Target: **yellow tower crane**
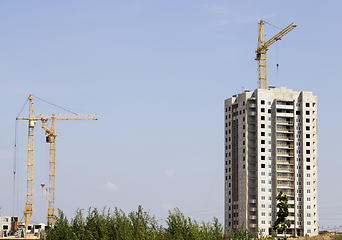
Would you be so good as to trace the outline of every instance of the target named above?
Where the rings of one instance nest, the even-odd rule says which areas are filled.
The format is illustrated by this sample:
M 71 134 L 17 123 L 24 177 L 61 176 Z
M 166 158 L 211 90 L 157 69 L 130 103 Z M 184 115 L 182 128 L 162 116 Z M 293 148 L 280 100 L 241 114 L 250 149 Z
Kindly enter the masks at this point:
M 274 43 L 279 40 L 281 40 L 281 38 L 292 30 L 297 26 L 296 24 L 292 23 L 273 37 L 266 42 L 266 36 L 264 33 L 263 25 L 268 22 L 266 22 L 262 20 L 259 23 L 259 33 L 258 44 L 258 48 L 255 52 L 257 57 L 254 59 L 258 61 L 258 76 L 259 74 L 258 87 L 260 89 L 267 89 L 267 77 L 266 58 L 266 54 L 269 46 L 270 46 Z
M 47 143 L 50 143 L 49 162 L 49 176 L 48 199 L 48 205 L 47 220 L 48 224 L 54 225 L 55 221 L 55 210 L 54 206 L 55 198 L 55 160 L 56 146 L 55 148 L 56 141 L 55 120 L 97 120 L 96 114 L 42 114 L 34 115 L 33 104 L 33 97 L 30 95 L 28 99 L 29 101 L 29 118 L 17 118 L 17 120 L 28 120 L 28 154 L 27 177 L 27 194 L 26 207 L 24 215 L 21 220 L 19 226 L 23 224 L 23 220 L 25 219 L 25 228 L 27 231 L 33 212 L 33 202 L 32 198 L 33 194 L 33 164 L 34 142 L 34 128 L 39 120 L 42 122 L 42 127 L 45 131 L 47 135 L 46 140 Z M 51 125 L 52 126 L 48 127 L 47 122 L 51 120 Z

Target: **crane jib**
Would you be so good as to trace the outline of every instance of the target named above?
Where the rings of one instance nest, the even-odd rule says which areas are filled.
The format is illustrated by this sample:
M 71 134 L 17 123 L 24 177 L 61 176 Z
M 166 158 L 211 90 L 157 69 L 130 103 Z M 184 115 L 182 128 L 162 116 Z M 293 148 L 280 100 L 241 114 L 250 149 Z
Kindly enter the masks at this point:
M 260 27 L 259 31 L 258 46 L 257 50 L 255 51 L 256 55 L 255 60 L 259 61 L 258 62 L 258 74 L 259 78 L 258 83 L 258 88 L 261 89 L 267 89 L 267 63 L 266 59 L 268 47 L 269 47 L 275 42 L 282 39 L 283 35 L 284 36 L 296 27 L 297 27 L 297 25 L 293 23 L 288 26 L 282 30 L 277 34 L 267 41 L 266 40 L 266 36 L 264 33 L 263 25 L 266 23 L 262 19 L 259 23 Z

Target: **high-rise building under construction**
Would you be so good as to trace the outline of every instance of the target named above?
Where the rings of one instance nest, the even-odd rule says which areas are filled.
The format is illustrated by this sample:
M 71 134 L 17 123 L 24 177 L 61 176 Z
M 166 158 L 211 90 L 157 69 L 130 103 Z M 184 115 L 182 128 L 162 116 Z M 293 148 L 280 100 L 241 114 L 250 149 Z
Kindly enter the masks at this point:
M 225 100 L 225 171 L 224 175 L 225 187 L 225 229 L 233 229 L 243 225 L 250 231 L 256 233 L 260 230 L 266 235 L 271 235 L 271 226 L 275 222 L 277 210 L 275 198 L 281 190 L 288 196 L 289 212 L 288 218 L 291 222 L 291 226 L 287 229 L 286 234 L 293 236 L 318 235 L 317 148 L 317 97 L 310 92 L 296 92 L 290 89 L 282 88 L 257 89 L 253 92 L 247 91 Z

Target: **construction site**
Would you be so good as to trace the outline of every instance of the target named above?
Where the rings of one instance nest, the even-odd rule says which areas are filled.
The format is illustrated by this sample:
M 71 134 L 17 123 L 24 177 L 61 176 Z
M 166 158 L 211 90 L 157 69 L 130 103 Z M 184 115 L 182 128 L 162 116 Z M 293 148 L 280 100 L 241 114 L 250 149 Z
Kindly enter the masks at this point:
M 340 180 L 338 155 L 339 127 L 338 97 L 341 86 L 339 67 L 340 48 L 336 47 L 340 40 L 337 4 L 269 3 L 265 4 L 203 1 L 177 2 L 120 3 L 105 0 L 102 4 L 86 3 L 70 3 L 70 9 L 47 3 L 43 6 L 5 4 L 4 17 L 4 47 L 0 63 L 0 76 L 4 79 L 1 103 L 4 119 L 0 153 L 2 185 L 0 200 L 0 239 L 51 239 L 49 233 L 56 233 L 62 218 L 71 236 L 82 225 L 78 239 L 87 234 L 99 239 L 120 239 L 120 229 L 126 230 L 131 239 L 186 239 L 190 236 L 210 234 L 218 239 L 256 239 L 263 240 L 281 238 L 312 240 L 340 240 L 341 219 L 340 194 L 334 190 Z M 104 226 L 100 235 L 86 232 L 95 214 Z M 182 225 L 185 231 L 177 231 L 177 225 Z M 327 48 L 317 47 L 323 43 Z
M 17 117 L 16 121 L 25 120 L 28 124 L 28 137 L 27 160 L 27 185 L 25 211 L 23 216 L 19 219 L 18 216 L 4 217 L 0 217 L 0 237 L 11 237 L 29 239 L 36 237 L 40 239 L 41 231 L 44 231 L 46 226 L 54 226 L 55 222 L 55 174 L 56 152 L 56 141 L 57 137 L 55 124 L 57 120 L 61 120 L 65 121 L 70 120 L 97 120 L 96 114 L 39 114 L 35 115 L 33 106 L 34 102 L 34 97 L 29 95 L 27 102 L 29 112 L 27 117 Z M 33 189 L 34 149 L 34 145 L 35 127 L 40 124 L 45 133 L 46 142 L 49 146 L 48 171 L 48 185 L 45 187 L 45 183 L 41 183 L 42 190 L 46 189 L 48 201 L 46 223 L 34 224 L 31 223 L 31 219 L 33 214 Z M 16 172 L 16 167 L 14 167 L 13 175 L 14 185 L 15 188 Z M 15 143 L 15 150 L 17 146 L 17 143 Z
M 56 120 L 97 120 L 96 114 L 39 114 L 35 115 L 33 104 L 34 97 L 31 94 L 28 98 L 28 108 L 29 112 L 28 117 L 17 117 L 16 121 L 24 120 L 28 122 L 27 177 L 27 181 L 26 202 L 24 215 L 20 219 L 14 216 L 10 217 L 2 217 L 0 222 L 3 224 L 0 231 L 0 235 L 5 237 L 12 236 L 19 238 L 24 238 L 28 236 L 35 236 L 39 237 L 47 225 L 53 227 L 55 223 L 55 183 L 56 145 L 57 134 L 56 133 Z M 33 213 L 33 184 L 34 140 L 35 128 L 39 123 L 46 134 L 46 141 L 49 145 L 49 165 L 48 184 L 46 187 L 48 202 L 46 223 L 32 225 L 31 220 Z M 271 45 L 278 41 L 297 26 L 293 23 L 283 29 L 277 34 L 266 41 L 266 36 L 264 32 L 264 26 L 267 22 L 260 20 L 259 25 L 258 47 L 255 52 L 258 63 L 258 77 L 259 79 L 258 86 L 260 90 L 267 90 L 267 63 L 266 59 L 267 51 Z M 225 229 L 238 227 L 238 222 L 245 222 L 249 230 L 257 234 L 258 230 L 262 227 L 261 222 L 252 221 L 256 218 L 255 211 L 261 213 L 257 210 L 240 214 L 240 216 L 246 216 L 246 220 L 238 218 L 233 218 L 231 223 L 230 217 L 235 215 L 231 209 L 235 209 L 234 200 L 231 202 L 230 195 L 232 189 L 226 187 L 226 203 L 231 203 L 225 205 L 226 210 L 225 215 Z M 246 196 L 251 195 L 255 200 L 255 191 L 250 187 L 256 184 L 250 181 L 248 190 Z M 261 207 L 253 202 L 246 200 L 249 209 L 257 209 Z M 246 169 L 256 168 L 254 155 L 249 157 L 254 159 Z M 235 179 L 228 174 L 226 177 L 226 186 L 228 177 L 233 183 L 245 180 Z M 288 113 L 285 120 L 290 122 L 290 116 L 292 120 L 293 125 L 294 116 Z M 300 228 L 294 231 L 289 234 L 296 236 L 295 231 L 299 232 L 298 236 L 302 236 Z M 291 197 L 295 190 L 290 190 L 284 189 L 279 190 L 290 192 Z M 249 148 L 248 153 L 251 154 L 257 150 Z M 237 163 L 237 159 L 233 159 L 232 164 Z M 254 119 L 248 122 L 257 122 L 253 114 Z M 281 184 L 278 179 L 278 188 L 281 188 Z M 230 158 L 226 156 L 226 165 Z M 16 178 L 16 173 L 14 169 L 14 182 Z M 43 190 L 45 183 L 40 184 Z M 294 218 L 291 224 L 296 225 Z M 293 143 L 289 145 L 293 150 Z M 248 108 L 246 114 L 250 115 Z M 233 195 L 238 193 L 233 190 Z M 250 137 L 252 133 L 246 133 Z M 295 216 L 295 213 L 291 213 L 291 216 Z M 257 219 L 263 219 L 260 215 Z M 282 100 L 278 96 L 278 101 Z M 290 199 L 295 199 L 294 195 Z M 287 181 L 286 178 L 281 180 Z M 287 101 L 292 101 L 288 98 Z M 290 177 L 289 179 L 295 179 Z M 271 220 L 275 221 L 275 218 Z

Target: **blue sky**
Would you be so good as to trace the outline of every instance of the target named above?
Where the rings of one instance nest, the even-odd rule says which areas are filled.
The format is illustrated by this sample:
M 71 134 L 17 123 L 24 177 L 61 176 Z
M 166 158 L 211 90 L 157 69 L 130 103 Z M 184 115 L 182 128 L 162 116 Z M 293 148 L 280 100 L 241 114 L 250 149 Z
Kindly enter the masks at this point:
M 171 1 L 144 0 L 140 1 L 62 1 L 55 2 L 10 1 L 0 0 L 0 108 L 2 113 L 0 139 L 0 179 L 1 183 L 0 206 L 2 215 L 13 215 L 13 172 L 15 119 L 27 98 L 31 94 L 78 113 L 98 113 L 98 121 L 61 121 L 56 123 L 57 138 L 56 171 L 56 206 L 72 217 L 77 208 L 99 207 L 118 207 L 129 213 L 140 205 L 158 219 L 165 219 L 170 208 L 178 207 L 186 215 L 198 220 L 210 221 L 216 215 L 223 224 L 223 100 L 245 89 L 254 90 L 257 86 L 257 65 L 254 59 L 258 34 L 258 23 L 261 19 L 282 28 L 294 22 L 299 26 L 272 46 L 268 52 L 268 84 L 282 86 L 298 91 L 311 91 L 318 96 L 319 202 L 319 226 L 342 226 L 341 192 L 337 190 L 342 181 L 339 149 L 341 132 L 340 123 L 341 113 L 339 109 L 341 82 L 342 31 L 340 10 L 342 5 L 341 1 L 211 1 L 207 0 Z M 47 185 L 47 159 L 48 146 L 44 142 L 44 133 L 38 123 L 35 138 L 34 181 L 34 222 L 45 222 L 47 202 L 40 185 L 43 181 Z M 21 217 L 25 202 L 27 122 L 19 122 L 17 127 L 18 161 L 15 213 Z M 65 111 L 35 99 L 35 113 L 65 113 Z M 266 24 L 265 31 L 268 38 L 280 31 Z

